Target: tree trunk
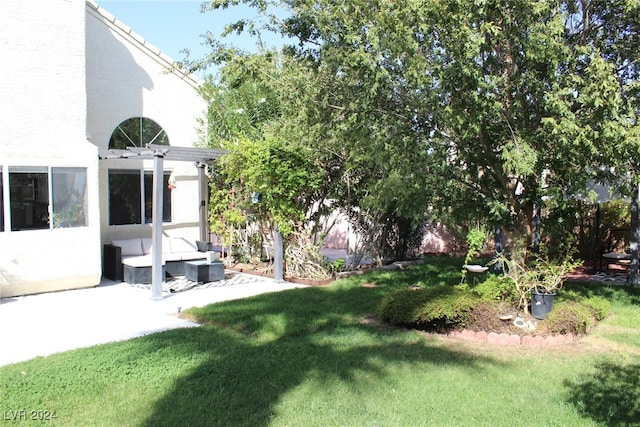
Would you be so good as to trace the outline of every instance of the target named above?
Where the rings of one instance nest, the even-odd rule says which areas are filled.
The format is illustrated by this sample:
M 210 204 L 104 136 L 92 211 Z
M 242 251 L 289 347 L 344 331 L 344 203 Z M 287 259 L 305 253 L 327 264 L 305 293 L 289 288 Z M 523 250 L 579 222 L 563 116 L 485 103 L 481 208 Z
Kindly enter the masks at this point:
M 532 249 L 533 253 L 538 254 L 540 249 L 541 233 L 541 205 L 540 201 L 536 201 L 533 206 L 532 231 Z
M 631 225 L 630 248 L 631 261 L 630 270 L 630 276 L 629 280 L 631 285 L 637 286 L 639 282 L 638 271 L 638 248 L 639 232 L 638 228 L 639 224 L 638 217 L 638 206 L 640 194 L 640 184 L 634 190 L 631 205 Z

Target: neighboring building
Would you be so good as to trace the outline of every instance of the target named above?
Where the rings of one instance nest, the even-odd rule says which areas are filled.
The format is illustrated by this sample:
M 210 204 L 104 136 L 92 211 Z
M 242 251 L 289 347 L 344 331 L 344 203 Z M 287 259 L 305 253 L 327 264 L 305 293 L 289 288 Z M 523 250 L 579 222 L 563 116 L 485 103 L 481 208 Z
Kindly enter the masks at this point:
M 196 91 L 198 80 L 170 68 L 173 61 L 90 0 L 4 0 L 0 9 L 0 52 L 4 60 L 0 72 L 0 124 L 0 297 L 4 297 L 99 285 L 102 272 L 102 245 L 120 237 L 151 237 L 150 214 L 152 161 L 129 159 L 98 160 L 110 149 L 149 143 L 188 147 L 198 140 L 198 120 L 204 117 L 205 103 Z M 166 234 L 197 238 L 199 217 L 198 172 L 194 164 L 165 161 L 165 182 L 164 229 Z

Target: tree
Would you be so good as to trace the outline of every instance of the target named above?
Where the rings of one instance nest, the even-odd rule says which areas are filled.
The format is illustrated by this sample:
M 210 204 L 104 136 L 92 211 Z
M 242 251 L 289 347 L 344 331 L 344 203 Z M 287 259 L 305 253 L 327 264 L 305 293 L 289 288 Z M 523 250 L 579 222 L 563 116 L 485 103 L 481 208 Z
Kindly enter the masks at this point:
M 600 67 L 608 72 L 604 77 L 606 83 L 595 87 L 594 92 L 599 90 L 603 92 L 596 100 L 594 115 L 603 123 L 602 134 L 610 140 L 610 147 L 613 154 L 603 170 L 610 173 L 602 179 L 623 194 L 627 194 L 631 199 L 631 267 L 630 282 L 635 285 L 639 284 L 638 245 L 640 231 L 638 219 L 638 199 L 640 195 L 640 144 L 638 120 L 638 101 L 640 69 L 640 55 L 637 35 L 640 28 L 640 2 L 617 0 L 610 2 L 569 2 L 569 8 L 574 18 L 571 35 L 577 44 L 587 46 L 599 54 L 603 61 Z M 612 82 L 614 77 L 617 85 Z
M 405 111 L 404 121 L 390 120 L 389 116 L 399 116 L 395 112 L 386 110 L 387 106 L 396 107 L 389 99 L 388 94 L 392 87 L 382 82 L 374 88 L 368 89 L 364 100 L 362 81 L 368 81 L 370 72 L 374 71 L 369 64 L 355 64 L 347 71 L 334 70 L 330 65 L 317 67 L 313 60 L 294 55 L 298 69 L 279 73 L 280 100 L 286 107 L 287 112 L 278 123 L 278 132 L 295 135 L 296 143 L 314 150 L 316 160 L 325 172 L 323 187 L 324 200 L 330 200 L 328 207 L 343 209 L 352 219 L 355 225 L 368 236 L 376 236 L 368 245 L 369 249 L 381 258 L 389 260 L 403 258 L 419 243 L 427 198 L 424 181 L 431 175 L 424 172 L 425 161 L 416 156 L 415 139 L 411 128 L 414 124 Z M 287 97 L 287 90 L 295 95 Z M 426 146 L 421 149 L 426 154 Z
M 547 200 L 562 204 L 567 195 L 584 188 L 587 179 L 621 167 L 637 171 L 638 148 L 637 106 L 638 2 L 619 0 L 607 3 L 589 0 L 520 2 L 448 0 L 429 2 L 411 0 L 401 3 L 383 0 L 317 1 L 286 1 L 243 0 L 269 16 L 265 28 L 299 40 L 286 51 L 314 82 L 296 91 L 299 101 L 294 117 L 308 129 L 307 145 L 325 162 L 340 168 L 343 176 L 332 175 L 343 207 L 356 216 L 369 216 L 363 223 L 411 223 L 405 234 L 414 232 L 425 211 L 455 225 L 483 221 L 506 227 L 514 237 L 531 235 L 535 207 Z M 207 8 L 227 7 L 238 2 L 212 1 Z M 244 20 L 229 27 L 237 30 L 249 25 Z M 270 11 L 284 9 L 288 12 L 283 19 Z
M 249 243 L 250 236 L 246 235 L 244 253 L 260 255 L 261 241 L 269 240 L 275 230 L 285 236 L 288 277 L 309 276 L 327 277 L 318 248 L 311 244 L 313 235 L 318 231 L 315 227 L 308 227 L 309 222 L 325 213 L 326 188 L 323 177 L 325 173 L 313 152 L 298 140 L 296 129 L 290 126 L 291 103 L 288 98 L 291 92 L 289 85 L 292 80 L 298 80 L 295 64 L 287 63 L 278 53 L 265 51 L 258 55 L 233 54 L 222 71 L 219 82 L 210 77 L 200 89 L 208 104 L 208 127 L 206 133 L 208 146 L 226 149 L 230 152 L 219 160 L 212 174 L 211 197 L 211 224 L 213 229 L 222 236 L 230 234 L 228 230 L 253 229 L 253 236 L 260 235 L 262 239 L 254 240 L 258 247 L 255 252 Z

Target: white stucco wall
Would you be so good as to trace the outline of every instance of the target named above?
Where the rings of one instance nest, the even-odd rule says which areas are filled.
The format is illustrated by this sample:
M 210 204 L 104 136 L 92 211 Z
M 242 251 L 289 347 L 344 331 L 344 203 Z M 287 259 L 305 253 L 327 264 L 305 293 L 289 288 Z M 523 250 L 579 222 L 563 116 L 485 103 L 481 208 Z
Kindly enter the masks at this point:
M 87 3 L 87 96 L 88 104 L 87 127 L 91 140 L 102 154 L 107 151 L 109 138 L 118 124 L 131 117 L 147 117 L 158 123 L 166 132 L 172 146 L 191 147 L 198 140 L 197 120 L 204 116 L 205 104 L 196 91 L 197 81 L 180 73 L 168 71 L 172 60 L 132 31 L 124 24 L 94 3 Z M 172 222 L 164 226 L 165 234 L 198 238 L 198 199 L 197 168 L 190 162 L 179 163 L 166 161 L 164 165 L 165 170 L 174 171 L 177 179 L 177 188 L 172 191 Z M 151 236 L 151 225 L 130 225 L 108 226 L 108 169 L 141 169 L 152 170 L 153 161 L 123 160 L 104 160 L 100 162 L 101 228 L 103 244 L 119 238 Z
M 1 7 L 0 20 L 0 56 L 4 59 L 0 70 L 0 92 L 3 97 L 0 107 L 0 163 L 6 179 L 7 172 L 14 166 L 70 166 L 87 168 L 89 226 L 77 228 L 19 231 L 10 231 L 9 218 L 6 218 L 5 231 L 0 233 L 0 297 L 79 287 L 94 286 L 99 283 L 101 270 L 98 204 L 98 172 L 97 149 L 86 140 L 85 49 L 85 4 L 83 0 L 4 0 Z M 5 188 L 5 213 L 9 212 L 8 188 Z

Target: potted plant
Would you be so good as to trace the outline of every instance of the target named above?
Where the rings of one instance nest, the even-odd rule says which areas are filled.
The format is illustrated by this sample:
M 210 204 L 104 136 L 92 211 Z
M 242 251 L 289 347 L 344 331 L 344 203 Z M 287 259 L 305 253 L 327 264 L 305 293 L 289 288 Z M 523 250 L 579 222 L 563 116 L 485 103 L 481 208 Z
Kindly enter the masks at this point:
M 541 319 L 546 318 L 547 314 L 551 311 L 557 290 L 561 289 L 568 275 L 581 265 L 581 261 L 573 259 L 573 250 L 571 252 L 560 254 L 556 257 L 552 258 L 545 252 L 541 255 L 536 256 L 533 266 L 539 273 L 531 285 L 531 313 L 534 318 Z
M 556 291 L 561 288 L 569 274 L 581 265 L 581 261 L 573 259 L 574 250 L 572 249 L 552 257 L 545 248 L 541 248 L 541 252 L 532 256 L 528 256 L 525 250 L 515 250 L 510 258 L 501 255 L 493 261 L 499 263 L 505 276 L 512 280 L 520 297 L 519 308 L 523 309 L 525 314 L 529 314 L 528 308 L 529 294 L 531 297 L 531 315 L 537 319 L 544 319 L 552 309 Z

